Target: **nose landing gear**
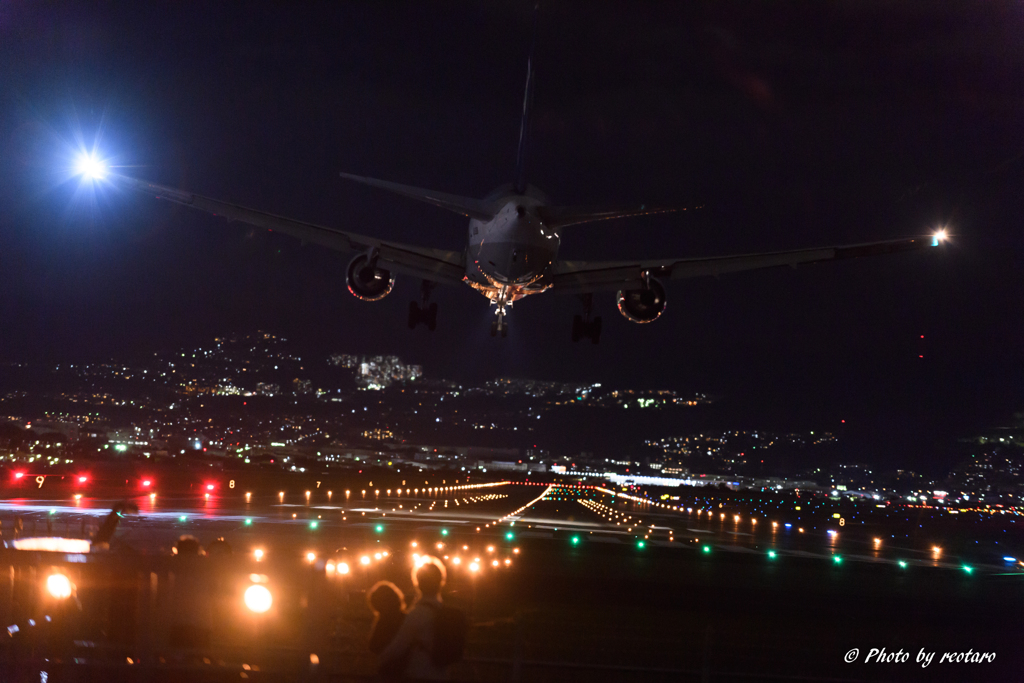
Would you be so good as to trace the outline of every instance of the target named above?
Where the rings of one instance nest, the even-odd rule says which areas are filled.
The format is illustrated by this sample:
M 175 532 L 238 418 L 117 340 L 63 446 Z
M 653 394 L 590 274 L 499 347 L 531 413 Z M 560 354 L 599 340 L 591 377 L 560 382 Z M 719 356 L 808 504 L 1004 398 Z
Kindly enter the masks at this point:
M 513 302 L 508 301 L 508 287 L 502 287 L 499 293 L 491 302 L 496 308 L 496 319 L 492 321 L 490 335 L 495 338 L 499 333 L 502 338 L 507 337 L 508 326 L 505 320 L 506 314 L 506 306 L 511 307 Z

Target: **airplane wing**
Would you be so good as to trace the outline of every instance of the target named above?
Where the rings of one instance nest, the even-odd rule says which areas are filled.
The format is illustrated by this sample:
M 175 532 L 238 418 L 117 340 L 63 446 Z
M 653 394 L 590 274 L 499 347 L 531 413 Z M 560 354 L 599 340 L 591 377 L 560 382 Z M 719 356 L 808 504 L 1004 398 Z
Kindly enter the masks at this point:
M 542 206 L 537 208 L 537 212 L 545 226 L 556 229 L 571 225 L 602 220 L 680 211 L 686 211 L 688 207 L 655 207 L 644 205 L 608 207 L 566 206 Z
M 601 262 L 575 261 L 556 261 L 546 282 L 551 284 L 551 291 L 574 294 L 613 290 L 637 289 L 642 286 L 644 272 L 653 277 L 667 280 L 733 273 L 782 266 L 794 267 L 805 264 L 914 250 L 937 245 L 941 238 L 936 236 L 898 239 L 860 244 L 719 257 Z
M 131 189 L 157 198 L 192 207 L 227 219 L 282 233 L 341 252 L 366 252 L 375 248 L 378 253 L 378 262 L 383 267 L 394 272 L 440 283 L 461 283 L 465 274 L 464 253 L 440 250 L 398 243 L 287 218 L 157 184 L 124 176 L 110 178 Z

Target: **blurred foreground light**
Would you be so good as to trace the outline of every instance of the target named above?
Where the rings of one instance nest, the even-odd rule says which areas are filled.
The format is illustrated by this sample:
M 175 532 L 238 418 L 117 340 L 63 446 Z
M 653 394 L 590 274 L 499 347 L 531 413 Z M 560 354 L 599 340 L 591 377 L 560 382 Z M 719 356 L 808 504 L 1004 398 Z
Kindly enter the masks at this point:
M 339 562 L 336 567 L 337 572 L 340 574 L 349 574 L 350 569 L 349 565 L 345 562 Z
M 309 552 L 306 554 L 306 558 L 309 563 L 313 563 L 314 562 L 316 558 L 316 554 L 313 552 Z
M 336 570 L 336 566 L 333 562 L 329 562 L 325 565 L 325 569 L 327 573 L 334 573 Z
M 82 554 L 90 553 L 91 542 L 83 539 L 71 539 L 55 537 L 29 537 L 31 538 L 15 539 L 9 542 L 17 550 L 43 551 Z
M 475 572 L 479 570 L 480 566 L 477 562 L 472 562 L 469 566 L 470 571 Z
M 71 596 L 73 587 L 71 582 L 65 574 L 56 573 L 50 575 L 46 581 L 47 590 L 51 596 L 57 599 L 65 599 Z
M 251 611 L 259 614 L 267 612 L 271 607 L 273 600 L 271 593 L 266 587 L 258 584 L 253 584 L 244 592 L 244 601 L 247 608 Z
M 104 178 L 107 172 L 105 164 L 90 154 L 81 154 L 75 165 L 76 172 L 89 179 L 99 180 Z
M 253 553 L 256 560 L 259 561 L 264 557 L 264 552 L 262 549 L 256 548 Z
M 455 565 L 457 565 L 461 564 L 461 560 L 459 556 L 458 558 L 457 556 L 452 559 L 452 563 Z
M 360 558 L 360 563 L 365 566 L 370 564 L 370 557 L 366 555 L 365 555 Z

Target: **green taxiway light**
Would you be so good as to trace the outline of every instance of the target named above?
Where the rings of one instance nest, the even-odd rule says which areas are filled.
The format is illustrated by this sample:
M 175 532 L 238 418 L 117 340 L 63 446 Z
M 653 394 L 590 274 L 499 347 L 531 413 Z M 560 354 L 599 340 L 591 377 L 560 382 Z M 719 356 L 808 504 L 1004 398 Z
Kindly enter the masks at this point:
M 639 549 L 643 549 L 645 546 L 645 542 L 641 540 L 642 541 L 638 541 L 637 546 Z
M 904 568 L 908 567 L 907 562 L 900 560 L 898 563 L 898 564 L 900 568 Z
M 52 509 L 49 512 L 50 515 L 52 515 L 56 513 L 56 510 Z
M 446 529 L 441 529 L 441 535 L 443 536 L 447 536 L 448 534 L 448 530 Z M 378 527 L 379 530 L 382 527 Z
M 710 546 L 705 545 L 704 547 L 703 545 L 702 551 L 705 553 L 710 553 L 711 549 Z
M 572 544 L 574 544 L 575 545 L 579 543 L 580 539 L 578 536 L 573 536 L 571 540 Z M 642 543 L 641 546 L 639 547 L 642 547 Z
M 768 553 L 768 557 L 771 559 L 775 559 L 776 557 L 776 552 L 774 551 L 769 551 Z
M 382 533 L 384 529 L 384 525 L 379 524 L 375 526 L 375 529 L 376 533 Z
M 839 556 L 834 556 L 833 558 L 833 562 L 836 564 L 840 564 L 842 562 L 842 558 Z
M 187 520 L 187 516 L 183 515 L 182 515 L 180 516 L 179 517 L 179 521 L 184 522 Z
M 247 518 L 244 523 L 246 525 L 250 525 L 252 524 L 252 520 L 251 518 Z
M 310 528 L 312 529 L 316 529 L 318 526 L 318 521 L 311 521 L 310 524 Z
M 966 573 L 971 574 L 973 570 L 972 567 L 964 565 L 963 568 Z
M 508 532 L 505 536 L 507 540 L 513 540 L 514 536 L 512 532 Z

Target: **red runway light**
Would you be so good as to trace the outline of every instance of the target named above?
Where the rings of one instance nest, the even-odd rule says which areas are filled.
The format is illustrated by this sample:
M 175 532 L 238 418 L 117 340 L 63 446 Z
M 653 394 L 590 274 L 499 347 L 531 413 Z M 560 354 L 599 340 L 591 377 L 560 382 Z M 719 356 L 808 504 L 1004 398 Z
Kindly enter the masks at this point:
M 23 472 L 16 472 L 14 475 L 15 479 L 19 479 L 23 478 L 24 474 Z
M 214 485 L 212 484 L 208 484 L 206 488 L 207 488 L 207 490 L 211 491 L 214 489 Z
M 85 476 L 79 476 L 78 478 L 78 482 L 80 483 L 84 483 L 87 481 L 87 477 Z
M 151 480 L 147 479 L 146 479 L 142 481 L 142 486 L 144 487 L 148 487 L 152 484 Z

